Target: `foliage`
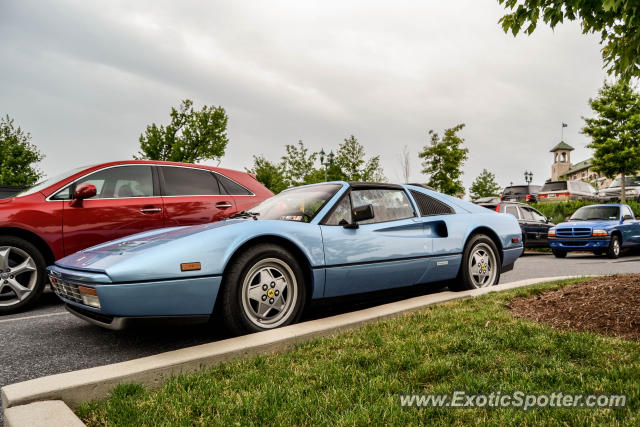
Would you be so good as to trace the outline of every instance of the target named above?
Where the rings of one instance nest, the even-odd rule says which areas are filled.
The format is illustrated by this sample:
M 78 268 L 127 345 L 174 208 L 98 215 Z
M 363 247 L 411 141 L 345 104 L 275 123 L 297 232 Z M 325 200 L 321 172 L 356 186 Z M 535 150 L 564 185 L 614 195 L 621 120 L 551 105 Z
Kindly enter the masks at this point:
M 281 167 L 283 170 L 285 182 L 290 186 L 297 186 L 310 183 L 310 177 L 315 171 L 314 166 L 319 153 L 313 152 L 309 153 L 309 150 L 300 139 L 296 145 L 287 144 L 285 147 L 286 153 L 282 158 Z
M 247 171 L 256 175 L 256 179 L 275 194 L 279 193 L 288 187 L 281 164 L 275 164 L 269 161 L 263 156 L 257 156 L 253 156 L 254 163 L 252 169 L 246 169 Z
M 475 179 L 470 188 L 470 193 L 472 200 L 475 200 L 482 197 L 498 196 L 501 195 L 501 187 L 497 183 L 495 179 L 495 175 L 487 170 L 488 169 L 483 169 L 479 176 Z
M 428 185 L 441 192 L 450 195 L 454 195 L 464 193 L 464 189 L 461 178 L 462 174 L 462 167 L 468 156 L 468 149 L 463 147 L 464 139 L 456 135 L 466 125 L 460 124 L 452 128 L 446 129 L 442 140 L 437 132 L 430 130 L 429 133 L 431 137 L 431 144 L 424 147 L 423 151 L 419 153 L 419 157 L 425 160 L 422 163 L 423 168 L 422 173 L 429 175 Z
M 166 126 L 153 124 L 149 125 L 139 139 L 140 145 L 139 155 L 134 157 L 138 159 L 160 160 L 193 163 L 205 160 L 218 160 L 224 155 L 228 142 L 227 133 L 227 124 L 228 118 L 223 107 L 219 106 L 203 106 L 201 110 L 194 110 L 192 100 L 184 99 L 178 110 L 172 106 L 170 115 L 171 123 Z
M 544 215 L 552 219 L 552 222 L 556 223 L 564 222 L 565 218 L 573 214 L 578 209 L 581 207 L 598 203 L 596 202 L 581 200 L 569 200 L 569 201 L 538 203 L 531 203 L 531 206 L 538 210 Z M 633 209 L 635 216 L 640 216 L 640 202 L 634 201 L 627 201 L 627 204 Z
M 22 131 L 22 129 L 14 126 L 14 121 L 8 115 L 0 119 L 0 185 L 11 186 L 30 186 L 36 183 L 43 175 L 34 164 L 42 160 L 44 156 L 31 142 L 31 135 Z
M 561 288 L 576 280 L 527 287 L 431 306 L 413 313 L 369 324 L 355 330 L 298 344 L 289 350 L 220 363 L 198 372 L 171 377 L 156 390 L 130 384 L 117 386 L 106 401 L 83 404 L 76 412 L 87 425 L 258 425 L 265 424 L 294 425 L 638 425 L 640 421 L 640 391 L 637 380 L 640 369 L 640 343 L 583 332 L 554 328 L 529 320 L 515 318 L 506 308 L 513 299 L 538 295 L 544 291 Z M 565 393 L 614 393 L 627 395 L 627 407 L 619 410 L 560 409 L 551 407 L 531 410 L 487 408 L 460 410 L 442 408 L 402 409 L 398 403 L 398 393 L 449 393 L 463 389 L 471 394 L 501 392 L 549 393 L 560 390 Z
M 346 138 L 337 151 L 334 162 L 337 167 L 342 173 L 342 179 L 346 181 L 358 181 L 381 182 L 386 181 L 383 170 L 380 164 L 380 156 L 374 156 L 365 161 L 365 150 L 363 145 L 358 142 L 359 141 L 352 135 L 348 138 Z
M 606 83 L 599 91 L 597 98 L 589 100 L 590 106 L 597 116 L 593 118 L 583 118 L 585 122 L 582 132 L 591 137 L 592 141 L 587 147 L 594 149 L 593 162 L 593 169 L 602 173 L 609 178 L 613 178 L 619 174 L 626 175 L 635 175 L 640 168 L 640 95 L 630 87 L 628 83 L 619 80 L 615 85 Z M 625 201 L 624 182 L 622 179 L 622 200 Z
M 608 72 L 616 75 L 627 81 L 632 77 L 640 77 L 640 51 L 638 47 L 640 43 L 640 3 L 636 0 L 497 0 L 512 12 L 499 19 L 504 31 L 517 35 L 524 27 L 524 32 L 529 35 L 534 32 L 540 18 L 552 28 L 566 19 L 571 21 L 579 20 L 584 34 L 591 33 L 600 33 L 603 59 Z
M 252 168 L 246 170 L 257 175 L 258 180 L 275 193 L 289 187 L 324 182 L 325 178 L 325 172 L 324 165 L 318 168 L 314 167 L 318 158 L 318 153 L 310 151 L 301 140 L 295 145 L 285 145 L 286 153 L 277 164 L 269 161 L 263 156 L 254 156 L 254 164 Z M 352 135 L 340 145 L 336 153 L 333 164 L 327 166 L 327 181 L 372 181 L 381 182 L 385 180 L 378 155 L 367 160 L 364 148 Z

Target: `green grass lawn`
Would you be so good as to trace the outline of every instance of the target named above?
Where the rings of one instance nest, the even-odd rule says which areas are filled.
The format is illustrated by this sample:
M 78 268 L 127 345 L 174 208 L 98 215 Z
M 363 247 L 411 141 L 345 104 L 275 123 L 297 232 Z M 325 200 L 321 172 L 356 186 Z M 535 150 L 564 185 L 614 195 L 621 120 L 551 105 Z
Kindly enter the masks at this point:
M 149 390 L 134 384 L 118 386 L 107 401 L 88 403 L 76 411 L 88 425 L 323 425 L 487 424 L 504 425 L 516 422 L 531 425 L 584 424 L 607 424 L 640 425 L 640 343 L 609 338 L 592 334 L 557 330 L 529 321 L 515 319 L 505 307 L 511 299 L 565 286 L 574 280 L 541 285 L 433 306 L 412 314 L 369 325 L 357 330 L 299 345 L 284 354 L 264 355 L 220 365 L 196 374 L 173 377 L 159 390 Z M 513 409 L 401 409 L 398 404 L 398 393 L 423 392 L 446 393 L 464 389 L 471 393 L 522 390 L 529 393 L 562 391 L 572 393 L 619 393 L 628 395 L 627 408 L 613 410 L 565 409 L 536 409 L 525 411 Z

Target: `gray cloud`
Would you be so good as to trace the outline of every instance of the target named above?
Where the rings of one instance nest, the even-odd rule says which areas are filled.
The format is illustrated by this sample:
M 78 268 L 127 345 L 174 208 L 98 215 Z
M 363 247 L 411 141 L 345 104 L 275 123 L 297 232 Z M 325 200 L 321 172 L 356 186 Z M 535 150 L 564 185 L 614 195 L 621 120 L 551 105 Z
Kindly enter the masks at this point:
M 402 146 L 408 145 L 414 157 L 412 175 L 415 180 L 422 180 L 417 152 L 427 143 L 427 129 L 441 130 L 461 122 L 468 124 L 463 133 L 471 153 L 464 172 L 467 187 L 483 167 L 495 172 L 502 185 L 521 181 L 524 168 L 533 170 L 536 183 L 549 177 L 551 156 L 548 151 L 560 138 L 560 121 L 569 123 L 564 138 L 575 147 L 574 161 L 590 156 L 580 131 L 581 116 L 590 114 L 586 100 L 595 94 L 604 79 L 597 38 L 582 35 L 578 26 L 569 22 L 553 31 L 541 27 L 534 36 L 513 38 L 503 33 L 497 23 L 503 11 L 495 0 L 449 2 L 293 2 L 195 2 L 144 1 L 64 2 L 5 1 L 0 4 L 0 71 L 0 113 L 12 115 L 48 157 L 41 166 L 50 176 L 79 164 L 129 157 L 138 150 L 137 138 L 148 122 L 165 123 L 170 106 L 189 96 L 198 104 L 224 105 L 230 117 L 229 130 L 231 145 L 221 165 L 240 169 L 251 164 L 251 153 L 276 158 L 282 155 L 284 145 L 301 139 L 314 148 L 335 149 L 348 134 L 355 134 L 371 154 L 381 154 L 387 177 L 399 180 L 398 157 Z

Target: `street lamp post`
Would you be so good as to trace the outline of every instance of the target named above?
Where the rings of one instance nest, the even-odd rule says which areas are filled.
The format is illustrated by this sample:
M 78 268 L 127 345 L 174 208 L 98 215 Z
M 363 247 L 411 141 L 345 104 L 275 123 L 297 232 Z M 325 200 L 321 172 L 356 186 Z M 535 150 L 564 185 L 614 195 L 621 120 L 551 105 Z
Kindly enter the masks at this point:
M 524 175 L 525 181 L 528 185 L 529 184 L 531 183 L 533 178 L 533 173 L 530 171 L 526 171 L 525 169 Z
M 325 182 L 329 181 L 328 180 L 328 167 L 332 165 L 334 160 L 334 153 L 331 151 L 327 157 L 327 161 L 326 162 L 324 161 L 325 155 L 325 153 L 323 149 L 319 152 L 320 158 L 320 162 L 324 167 L 325 178 Z

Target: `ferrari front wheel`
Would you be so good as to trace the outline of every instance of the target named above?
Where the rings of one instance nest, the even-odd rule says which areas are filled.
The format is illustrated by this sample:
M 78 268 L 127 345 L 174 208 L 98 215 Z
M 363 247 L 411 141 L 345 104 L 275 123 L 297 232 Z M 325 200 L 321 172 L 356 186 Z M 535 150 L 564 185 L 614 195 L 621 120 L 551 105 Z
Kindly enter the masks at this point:
M 301 315 L 306 297 L 306 289 L 302 270 L 298 262 L 290 252 L 280 246 L 271 244 L 260 244 L 242 253 L 233 260 L 223 279 L 222 296 L 222 313 L 224 322 L 227 328 L 237 334 L 251 333 L 272 329 L 294 323 Z

